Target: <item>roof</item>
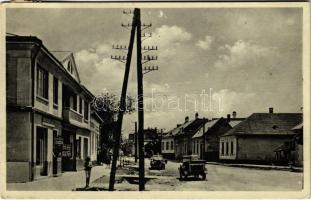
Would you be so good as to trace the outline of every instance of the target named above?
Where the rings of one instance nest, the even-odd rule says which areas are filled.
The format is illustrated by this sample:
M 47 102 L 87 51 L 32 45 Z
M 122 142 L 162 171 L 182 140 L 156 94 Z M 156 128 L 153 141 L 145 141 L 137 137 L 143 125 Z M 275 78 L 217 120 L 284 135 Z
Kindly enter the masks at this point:
M 235 121 L 230 121 L 229 123 L 232 128 L 239 124 L 239 123 L 243 121 L 244 120 L 233 120 Z
M 205 123 L 204 126 L 206 127 L 204 127 L 205 129 L 204 130 L 206 131 L 214 126 L 220 119 L 215 119 L 217 120 L 212 120 Z M 194 135 L 192 138 L 197 138 L 203 136 L 203 125 Z
M 185 124 L 181 124 L 180 126 L 174 128 L 170 131 L 168 132 L 164 135 L 163 136 L 164 138 L 167 137 L 173 136 L 179 133 L 179 132 L 181 128 L 185 128 L 187 126 L 191 123 L 192 123 L 193 120 L 188 120 L 190 121 L 183 123 Z
M 253 113 L 250 117 L 246 118 L 246 119 L 238 124 L 232 129 L 227 132 L 222 136 L 237 135 L 293 135 L 292 128 L 300 122 L 302 121 L 302 113 Z
M 302 122 L 292 128 L 291 130 L 299 130 L 303 129 L 303 123 Z
M 209 120 L 204 118 L 202 119 L 203 118 L 198 118 L 196 119 L 195 119 L 188 124 L 184 127 L 182 132 L 180 132 L 177 134 L 175 135 L 194 135 L 202 125 L 205 119 L 205 123 L 206 122 Z

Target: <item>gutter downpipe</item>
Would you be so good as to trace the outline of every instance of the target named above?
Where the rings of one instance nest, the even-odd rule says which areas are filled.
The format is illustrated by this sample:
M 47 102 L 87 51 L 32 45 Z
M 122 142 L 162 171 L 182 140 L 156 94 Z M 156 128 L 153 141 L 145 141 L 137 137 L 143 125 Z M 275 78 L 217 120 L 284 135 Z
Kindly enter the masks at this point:
M 31 155 L 31 181 L 35 180 L 34 179 L 34 131 L 35 127 L 34 124 L 35 112 L 34 108 L 35 96 L 34 92 L 35 92 L 34 88 L 35 84 L 35 62 L 39 52 L 42 46 L 42 42 L 40 42 L 38 46 L 36 52 L 35 50 L 34 55 L 31 59 L 31 66 L 32 74 L 31 72 L 32 86 L 32 93 L 31 91 L 32 97 L 32 101 L 31 118 Z

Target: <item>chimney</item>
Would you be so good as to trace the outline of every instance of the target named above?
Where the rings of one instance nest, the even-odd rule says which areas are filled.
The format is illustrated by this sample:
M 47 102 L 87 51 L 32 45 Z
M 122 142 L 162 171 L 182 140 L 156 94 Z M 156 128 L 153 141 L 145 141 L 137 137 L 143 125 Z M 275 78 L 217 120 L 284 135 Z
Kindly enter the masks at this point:
M 187 115 L 185 118 L 185 123 L 189 121 L 189 117 Z
M 227 120 L 229 123 L 231 119 L 231 115 L 229 114 L 227 114 Z
M 233 111 L 232 116 L 234 118 L 236 118 L 237 114 L 237 112 L 235 111 Z
M 198 111 L 195 115 L 195 119 L 198 119 L 199 116 Z
M 273 107 L 270 107 L 269 109 L 269 113 L 272 114 L 273 114 Z

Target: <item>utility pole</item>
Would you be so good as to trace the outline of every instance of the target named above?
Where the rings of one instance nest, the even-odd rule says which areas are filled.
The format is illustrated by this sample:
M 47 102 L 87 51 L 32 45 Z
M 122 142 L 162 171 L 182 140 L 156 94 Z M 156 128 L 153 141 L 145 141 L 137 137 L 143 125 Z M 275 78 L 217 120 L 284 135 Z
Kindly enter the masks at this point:
M 142 62 L 141 41 L 141 26 L 140 13 L 140 9 L 134 9 L 137 13 L 137 80 L 138 86 L 137 90 L 138 94 L 138 133 L 139 155 L 139 191 L 144 191 L 145 189 L 145 174 L 144 149 L 144 113 L 143 92 L 143 83 Z
M 135 131 L 134 136 L 135 144 L 134 142 L 135 148 L 135 163 L 137 163 L 137 159 L 138 155 L 136 154 L 138 154 L 137 149 L 138 141 L 137 143 L 138 135 L 137 127 L 137 123 L 135 120 Z
M 109 191 L 113 191 L 114 189 L 115 177 L 117 166 L 117 161 L 119 154 L 120 145 L 121 133 L 122 127 L 123 115 L 126 109 L 126 98 L 128 79 L 130 70 L 130 66 L 132 54 L 135 32 L 137 18 L 137 9 L 134 13 L 134 14 L 131 26 L 132 27 L 131 32 L 126 61 L 124 77 L 121 95 L 120 100 L 120 106 L 118 115 L 117 124 L 115 131 L 115 137 L 114 139 L 115 143 L 113 149 L 113 157 L 110 175 L 109 187 Z M 123 58 L 122 59 L 121 56 L 117 58 L 116 57 L 112 57 L 110 58 L 114 59 L 118 60 L 122 62 Z

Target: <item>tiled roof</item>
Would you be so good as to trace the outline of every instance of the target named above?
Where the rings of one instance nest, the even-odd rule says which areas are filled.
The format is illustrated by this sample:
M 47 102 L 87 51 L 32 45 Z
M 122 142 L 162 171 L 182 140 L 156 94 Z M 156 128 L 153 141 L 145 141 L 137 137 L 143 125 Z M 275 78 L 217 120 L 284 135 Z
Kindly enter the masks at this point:
M 230 121 L 229 123 L 232 128 L 239 124 L 239 123 L 243 121 L 244 120 L 233 120 L 235 121 Z
M 204 124 L 205 132 L 209 129 L 213 127 L 219 120 L 220 119 L 216 119 L 216 120 L 209 121 Z M 194 135 L 192 138 L 197 138 L 203 136 L 203 125 Z
M 179 125 L 181 126 L 176 127 L 170 131 L 168 132 L 164 135 L 163 136 L 164 138 L 167 137 L 173 136 L 179 133 L 179 132 L 181 128 L 185 128 L 187 126 L 192 123 L 193 120 L 189 120 L 188 122 L 184 122 L 186 123 Z
M 292 130 L 298 130 L 303 129 L 303 123 L 302 122 L 300 123 L 291 129 Z
M 234 135 L 289 135 L 294 133 L 290 130 L 297 124 L 302 121 L 302 114 L 300 113 L 255 113 L 250 116 L 223 135 L 223 136 Z

